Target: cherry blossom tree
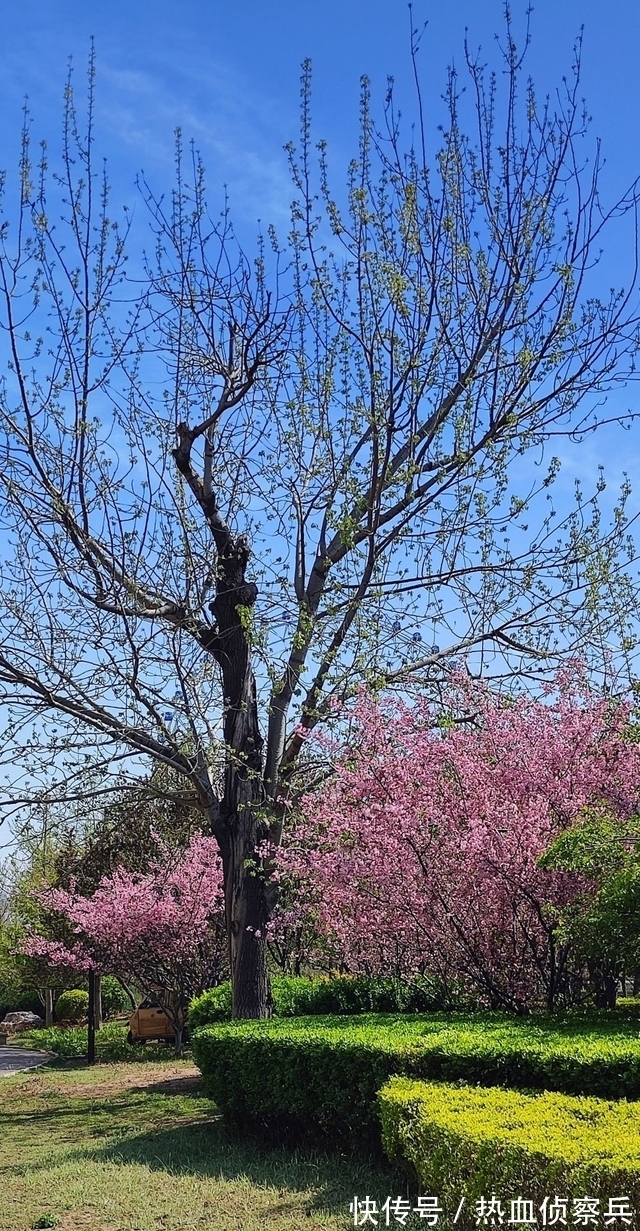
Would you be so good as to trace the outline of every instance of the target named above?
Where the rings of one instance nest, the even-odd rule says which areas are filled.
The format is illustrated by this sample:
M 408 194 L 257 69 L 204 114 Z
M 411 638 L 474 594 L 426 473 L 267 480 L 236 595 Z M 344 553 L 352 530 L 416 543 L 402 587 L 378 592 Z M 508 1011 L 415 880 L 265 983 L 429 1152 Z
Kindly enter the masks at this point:
M 49 887 L 38 893 L 47 910 L 59 915 L 74 932 L 74 939 L 67 944 L 34 933 L 22 944 L 22 952 L 49 962 L 51 966 L 85 973 L 92 969 L 101 974 L 115 974 L 136 986 L 163 1008 L 173 1024 L 177 1054 L 181 1051 L 184 1011 L 191 997 L 224 978 L 228 968 L 224 921 L 224 896 L 219 853 L 215 839 L 195 835 L 181 854 L 158 859 L 148 873 L 132 873 L 121 867 L 103 880 L 93 894 L 85 897 L 68 890 Z
M 411 707 L 361 693 L 350 714 L 351 728 L 346 746 L 334 750 L 334 775 L 320 790 L 307 796 L 290 844 L 280 857 L 281 874 L 299 885 L 303 907 L 350 969 L 405 973 L 430 970 L 446 980 L 459 978 L 488 1004 L 522 1011 L 540 999 L 549 1007 L 572 994 L 571 948 L 556 939 L 557 912 L 585 885 L 580 874 L 540 868 L 538 860 L 554 838 L 569 827 L 589 804 L 604 803 L 621 825 L 637 806 L 640 796 L 640 749 L 626 734 L 629 709 L 565 679 L 542 699 L 502 695 L 461 680 L 448 696 L 450 718 L 442 722 L 426 702 Z M 295 911 L 282 922 L 290 926 Z

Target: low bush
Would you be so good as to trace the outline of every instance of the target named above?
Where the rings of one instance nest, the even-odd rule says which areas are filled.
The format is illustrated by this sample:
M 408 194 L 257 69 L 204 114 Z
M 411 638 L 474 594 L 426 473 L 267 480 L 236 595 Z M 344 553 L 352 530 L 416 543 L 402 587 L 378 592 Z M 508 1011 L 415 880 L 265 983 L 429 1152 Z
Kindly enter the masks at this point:
M 392 1013 L 410 1013 L 429 1012 L 447 1007 L 448 996 L 440 983 L 420 976 L 409 980 L 378 977 L 352 976 L 319 977 L 289 976 L 274 976 L 271 981 L 275 1016 L 282 1017 L 335 1014 Z M 231 1019 L 232 998 L 230 982 L 206 991 L 192 1001 L 189 1010 L 189 1029 L 194 1030 L 205 1025 Z
M 173 1053 L 172 1049 L 127 1042 L 127 1023 L 112 1022 L 105 1025 L 95 1034 L 96 1058 L 101 1062 L 132 1060 L 157 1060 L 165 1056 L 172 1059 Z M 87 1057 L 87 1026 L 63 1028 L 53 1026 L 34 1029 L 20 1034 L 20 1045 L 51 1052 L 60 1059 L 65 1060 Z
M 202 1072 L 207 1090 L 225 1115 L 233 1120 L 280 1123 L 298 1127 L 312 1123 L 320 1130 L 359 1137 L 372 1131 L 377 1123 L 376 1092 L 394 1074 L 443 1080 L 592 1094 L 607 1097 L 640 1097 L 640 1047 L 636 1023 L 607 1020 L 603 1025 L 585 1019 L 560 1022 L 550 1018 L 522 1021 L 490 1014 L 468 1017 L 437 1014 L 428 1017 L 375 1015 L 357 1017 L 295 1018 L 210 1025 L 198 1030 L 192 1039 L 193 1054 Z
M 640 1015 L 640 997 L 631 996 L 629 997 L 618 997 L 616 1003 L 616 1010 L 619 1012 Z
M 126 1011 L 133 1012 L 130 999 L 119 980 L 114 976 L 103 976 L 100 983 L 102 1010 L 105 1019 Z
M 206 991 L 192 1000 L 188 1010 L 187 1023 L 190 1033 L 206 1025 L 227 1021 L 231 1019 L 232 1011 L 232 993 L 231 984 L 227 982 Z
M 56 1021 L 78 1022 L 87 1017 L 89 1002 L 88 992 L 78 989 L 73 989 L 62 992 L 56 1001 L 54 1013 Z
M 478 1226 L 476 1202 L 495 1193 L 501 1201 L 505 1223 L 512 1221 L 510 1202 L 525 1197 L 538 1208 L 550 1193 L 566 1199 L 599 1198 L 605 1218 L 610 1198 L 625 1195 L 632 1210 L 640 1205 L 640 1105 L 550 1093 L 529 1096 L 512 1091 L 441 1085 L 397 1077 L 385 1084 L 378 1097 L 384 1149 L 393 1163 L 402 1165 L 426 1192 L 438 1194 L 445 1214 L 457 1210 L 462 1194 L 465 1198 L 466 1215 L 460 1226 Z M 572 1222 L 571 1205 L 566 1221 Z

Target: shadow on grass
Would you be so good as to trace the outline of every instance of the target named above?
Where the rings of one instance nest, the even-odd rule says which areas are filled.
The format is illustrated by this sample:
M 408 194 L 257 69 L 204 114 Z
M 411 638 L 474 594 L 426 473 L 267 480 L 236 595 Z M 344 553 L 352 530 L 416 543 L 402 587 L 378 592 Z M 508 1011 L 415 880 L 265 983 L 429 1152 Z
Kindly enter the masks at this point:
M 149 1086 L 137 1087 L 137 1092 L 172 1095 L 186 1095 L 197 1098 L 206 1098 L 203 1089 L 202 1075 L 199 1073 L 183 1077 L 177 1077 L 164 1081 L 158 1081 Z
M 13 1120 L 37 1120 L 45 1131 L 48 1118 L 53 1128 L 75 1117 L 79 1128 L 75 1140 L 84 1135 L 86 1145 L 63 1150 L 66 1162 L 143 1166 L 152 1170 L 224 1181 L 247 1180 L 258 1187 L 308 1193 L 308 1212 L 344 1213 L 355 1192 L 404 1193 L 407 1185 L 384 1162 L 365 1155 L 297 1143 L 270 1140 L 265 1136 L 248 1135 L 222 1121 L 212 1102 L 201 1095 L 198 1077 L 184 1077 L 156 1083 L 127 1092 L 124 1097 L 100 1101 L 100 1113 L 96 1120 L 96 1106 L 43 1108 L 27 1115 L 0 1115 L 0 1131 Z M 149 1117 L 149 1095 L 160 1096 L 152 1111 L 154 1120 L 166 1101 L 166 1120 L 162 1126 L 144 1132 L 144 1118 Z M 30 1172 L 46 1169 L 52 1164 L 50 1157 L 27 1163 Z M 2 1168 L 5 1176 L 14 1170 L 24 1174 L 25 1164 Z M 190 1109 L 180 1106 L 181 1096 L 189 1100 Z M 95 1137 L 107 1136 L 105 1143 L 96 1142 Z
M 321 1209 L 333 1213 L 344 1212 L 355 1192 L 383 1192 L 396 1194 L 406 1192 L 406 1184 L 382 1159 L 348 1150 L 339 1151 L 268 1139 L 266 1133 L 249 1135 L 231 1126 L 215 1113 L 211 1119 L 199 1124 L 185 1125 L 138 1134 L 90 1152 L 95 1161 L 147 1166 L 152 1170 L 164 1170 L 176 1175 L 192 1175 L 230 1181 L 244 1178 L 258 1186 L 309 1192 L 309 1211 L 315 1212 Z

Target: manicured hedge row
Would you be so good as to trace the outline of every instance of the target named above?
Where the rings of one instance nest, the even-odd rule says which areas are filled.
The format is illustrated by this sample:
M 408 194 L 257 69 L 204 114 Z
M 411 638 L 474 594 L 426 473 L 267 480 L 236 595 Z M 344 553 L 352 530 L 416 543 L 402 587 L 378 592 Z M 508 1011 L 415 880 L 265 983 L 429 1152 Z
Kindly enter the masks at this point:
M 382 1088 L 378 1097 L 384 1149 L 392 1161 L 408 1170 L 426 1192 L 437 1194 L 446 1213 L 457 1210 L 461 1196 L 465 1196 L 465 1216 L 459 1225 L 476 1226 L 475 1202 L 494 1193 L 502 1202 L 505 1224 L 511 1213 L 510 1202 L 520 1197 L 532 1200 L 538 1208 L 547 1196 L 600 1199 L 600 1214 L 606 1216 L 609 1199 L 625 1196 L 631 1208 L 640 1209 L 640 1104 L 575 1097 L 554 1093 L 529 1096 L 512 1091 L 429 1084 L 397 1076 Z M 566 1222 L 572 1223 L 571 1203 Z
M 346 1018 L 297 1018 L 207 1026 L 194 1034 L 191 1046 L 209 1092 L 225 1115 L 233 1119 L 280 1122 L 292 1125 L 313 1124 L 327 1131 L 358 1136 L 376 1126 L 376 1093 L 392 1074 L 432 1079 L 593 1094 L 611 1098 L 640 1097 L 640 1043 L 635 1022 L 619 1026 L 574 1022 L 558 1026 L 550 1021 L 522 1022 L 486 1015 L 473 1018 L 442 1015 L 397 1018 L 385 1014 Z
M 326 977 L 275 976 L 270 980 L 274 1006 L 274 1015 L 281 1017 L 336 1014 L 385 1013 L 419 1013 L 454 1007 L 449 1001 L 450 996 L 437 981 L 421 977 L 405 980 L 386 977 L 346 976 Z M 192 1001 L 189 1007 L 188 1025 L 191 1032 L 205 1025 L 230 1020 L 232 1013 L 231 983 L 227 982 L 206 991 Z

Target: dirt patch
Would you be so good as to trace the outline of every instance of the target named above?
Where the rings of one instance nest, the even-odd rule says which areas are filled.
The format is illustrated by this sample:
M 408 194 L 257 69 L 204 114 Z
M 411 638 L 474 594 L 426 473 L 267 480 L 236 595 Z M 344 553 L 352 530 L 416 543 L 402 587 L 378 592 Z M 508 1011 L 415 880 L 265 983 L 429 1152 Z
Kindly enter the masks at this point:
M 12 1097 L 45 1098 L 56 1095 L 84 1099 L 103 1098 L 138 1090 L 170 1094 L 197 1094 L 201 1081 L 200 1069 L 190 1063 L 163 1063 L 156 1066 L 147 1062 L 141 1065 L 98 1066 L 90 1072 L 84 1070 L 80 1081 L 74 1081 L 72 1090 L 62 1074 L 51 1071 L 26 1076 L 19 1082 L 12 1081 L 6 1093 Z
M 96 1212 L 80 1211 L 69 1211 L 60 1217 L 56 1225 L 56 1231 L 117 1231 L 115 1225 L 104 1222 Z
M 163 1063 L 162 1067 L 150 1072 L 148 1064 L 134 1071 L 126 1071 L 124 1066 L 114 1079 L 113 1069 L 108 1080 L 100 1080 L 100 1073 L 96 1070 L 96 1082 L 84 1082 L 82 1087 L 77 1087 L 74 1093 L 78 1096 L 102 1097 L 124 1092 L 139 1090 L 156 1091 L 162 1093 L 184 1094 L 195 1093 L 201 1081 L 201 1073 L 194 1064 L 168 1065 Z

